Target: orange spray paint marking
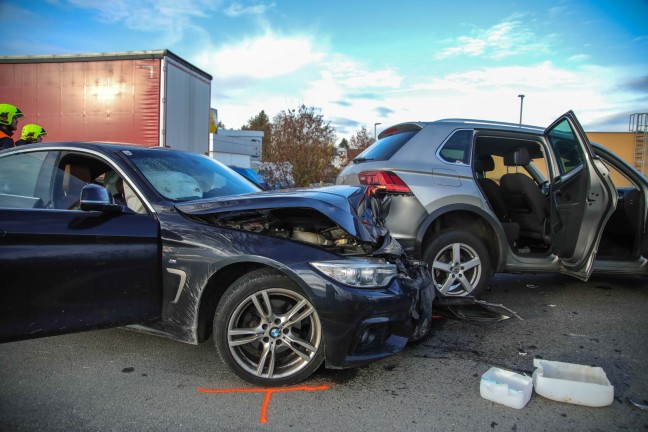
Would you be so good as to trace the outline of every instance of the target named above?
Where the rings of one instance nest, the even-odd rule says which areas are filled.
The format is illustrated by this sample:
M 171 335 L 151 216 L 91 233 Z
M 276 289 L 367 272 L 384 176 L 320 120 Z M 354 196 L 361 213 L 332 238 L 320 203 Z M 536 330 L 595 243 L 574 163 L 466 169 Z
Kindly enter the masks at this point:
M 331 388 L 331 385 L 325 384 L 318 386 L 301 386 L 282 388 L 259 388 L 257 389 L 253 388 L 231 389 L 215 389 L 197 388 L 198 392 L 205 393 L 266 393 L 261 407 L 260 420 L 261 423 L 267 423 L 267 409 L 273 393 L 281 393 L 297 391 L 314 391 L 327 390 Z

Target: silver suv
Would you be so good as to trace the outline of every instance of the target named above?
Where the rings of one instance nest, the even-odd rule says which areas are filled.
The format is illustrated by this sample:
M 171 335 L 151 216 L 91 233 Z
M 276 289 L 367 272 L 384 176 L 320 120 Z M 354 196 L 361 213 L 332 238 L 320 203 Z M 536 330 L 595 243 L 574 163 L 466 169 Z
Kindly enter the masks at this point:
M 387 226 L 409 254 L 422 258 L 429 263 L 438 292 L 446 296 L 478 296 L 493 272 L 565 272 L 586 281 L 593 270 L 614 273 L 648 275 L 648 242 L 646 213 L 648 206 L 648 179 L 604 147 L 589 142 L 574 113 L 570 111 L 558 119 L 547 129 L 524 125 L 474 120 L 455 119 L 397 124 L 381 132 L 376 142 L 356 157 L 338 176 L 336 184 L 361 184 L 386 191 L 383 208 Z

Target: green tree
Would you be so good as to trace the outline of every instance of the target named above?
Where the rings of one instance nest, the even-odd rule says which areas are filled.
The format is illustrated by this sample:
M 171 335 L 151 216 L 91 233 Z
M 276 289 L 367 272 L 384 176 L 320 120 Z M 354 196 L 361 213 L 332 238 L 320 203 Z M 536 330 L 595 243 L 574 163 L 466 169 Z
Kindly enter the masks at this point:
M 339 148 L 343 148 L 348 150 L 349 148 L 349 143 L 347 139 L 343 137 L 339 145 L 338 146 Z
M 307 186 L 330 178 L 336 172 L 332 164 L 335 148 L 336 137 L 334 128 L 329 123 L 324 121 L 322 114 L 317 112 L 314 107 L 307 107 L 303 104 L 296 109 L 281 112 L 273 118 L 272 139 L 268 147 L 267 158 L 264 151 L 264 161 L 274 163 L 278 167 L 286 167 L 285 161 L 290 164 L 295 186 Z M 286 180 L 290 178 L 287 173 L 275 172 L 276 177 L 285 176 Z
M 267 157 L 268 149 L 272 140 L 272 123 L 267 115 L 263 109 L 260 113 L 255 116 L 250 118 L 246 124 L 241 127 L 242 130 L 246 130 L 263 131 L 264 133 L 262 151 L 262 160 L 266 161 Z

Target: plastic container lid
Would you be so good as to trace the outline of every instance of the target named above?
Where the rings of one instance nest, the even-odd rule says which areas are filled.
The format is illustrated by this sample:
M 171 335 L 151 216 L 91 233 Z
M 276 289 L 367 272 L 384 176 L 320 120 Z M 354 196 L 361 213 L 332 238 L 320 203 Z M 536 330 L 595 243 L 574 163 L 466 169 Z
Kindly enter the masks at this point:
M 480 383 L 480 393 L 482 398 L 513 408 L 520 409 L 526 405 L 531 396 L 533 386 L 533 382 L 532 378 L 510 371 L 502 369 L 496 367 L 492 367 L 486 372 L 482 376 Z
M 592 407 L 601 407 L 611 405 L 614 395 L 614 389 L 602 368 L 538 359 L 534 359 L 534 365 L 536 369 L 533 374 L 533 383 L 536 392 L 542 396 L 553 400 Z

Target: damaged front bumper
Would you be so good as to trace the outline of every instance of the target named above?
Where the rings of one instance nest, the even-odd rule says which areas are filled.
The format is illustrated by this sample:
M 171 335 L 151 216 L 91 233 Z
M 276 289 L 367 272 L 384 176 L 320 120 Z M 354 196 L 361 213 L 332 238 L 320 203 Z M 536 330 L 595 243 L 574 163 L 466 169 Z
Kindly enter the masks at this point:
M 399 275 L 383 288 L 353 288 L 325 278 L 313 272 L 304 272 L 299 275 L 317 293 L 321 293 L 321 298 L 313 298 L 324 324 L 324 335 L 326 355 L 326 368 L 350 368 L 389 356 L 401 352 L 409 341 L 420 339 L 429 333 L 432 320 L 432 308 L 435 292 L 430 275 L 424 263 L 415 261 L 399 262 Z

